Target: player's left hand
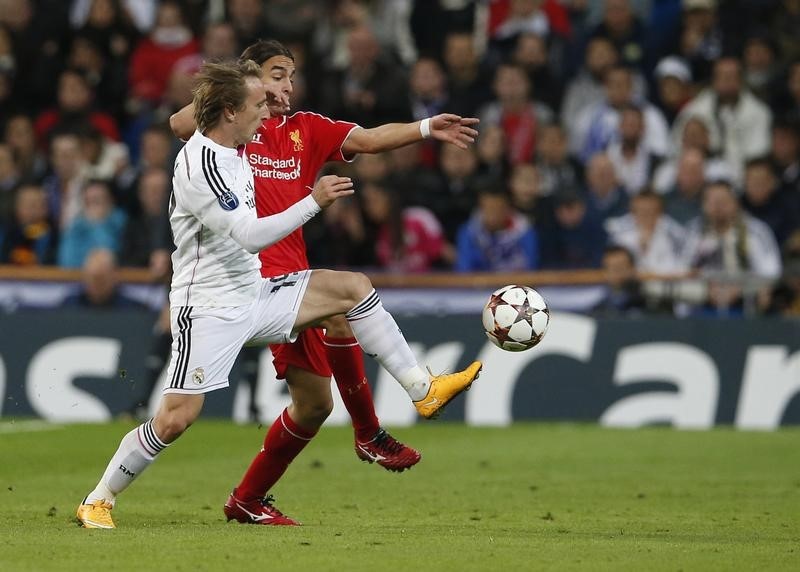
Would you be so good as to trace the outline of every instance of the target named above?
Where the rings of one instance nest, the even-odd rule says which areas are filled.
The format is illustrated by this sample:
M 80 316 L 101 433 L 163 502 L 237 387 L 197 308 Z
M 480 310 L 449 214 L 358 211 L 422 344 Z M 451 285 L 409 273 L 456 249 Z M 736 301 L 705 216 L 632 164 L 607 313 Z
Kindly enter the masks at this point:
M 475 118 L 464 118 L 457 115 L 444 113 L 437 115 L 431 118 L 430 123 L 430 133 L 432 138 L 443 142 L 450 143 L 465 150 L 469 144 L 473 143 L 479 132 L 471 127 L 479 123 L 479 119 Z

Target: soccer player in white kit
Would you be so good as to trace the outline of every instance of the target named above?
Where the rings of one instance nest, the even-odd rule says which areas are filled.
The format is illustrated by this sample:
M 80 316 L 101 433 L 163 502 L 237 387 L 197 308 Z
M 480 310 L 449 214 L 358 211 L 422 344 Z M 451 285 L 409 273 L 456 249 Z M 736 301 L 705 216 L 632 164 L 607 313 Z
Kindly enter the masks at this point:
M 480 361 L 458 373 L 432 377 L 421 369 L 392 316 L 384 309 L 367 276 L 359 273 L 311 269 L 263 280 L 257 252 L 287 235 L 339 198 L 354 193 L 350 179 L 332 176 L 321 178 L 310 195 L 279 214 L 257 219 L 253 194 L 253 176 L 243 148 L 269 114 L 259 66 L 250 60 L 233 64 L 203 64 L 194 94 L 195 118 L 198 129 L 176 157 L 169 217 L 177 250 L 173 255 L 174 272 L 170 297 L 173 342 L 164 395 L 156 415 L 124 436 L 99 482 L 78 507 L 77 519 L 86 528 L 115 528 L 111 515 L 117 496 L 196 420 L 202 408 L 205 393 L 228 386 L 228 375 L 242 345 L 291 342 L 299 332 L 333 315 L 344 314 L 364 351 L 373 356 L 404 387 L 420 413 L 432 418 L 453 398 L 468 388 L 480 373 Z M 261 513 L 266 518 L 292 520 L 276 510 Z

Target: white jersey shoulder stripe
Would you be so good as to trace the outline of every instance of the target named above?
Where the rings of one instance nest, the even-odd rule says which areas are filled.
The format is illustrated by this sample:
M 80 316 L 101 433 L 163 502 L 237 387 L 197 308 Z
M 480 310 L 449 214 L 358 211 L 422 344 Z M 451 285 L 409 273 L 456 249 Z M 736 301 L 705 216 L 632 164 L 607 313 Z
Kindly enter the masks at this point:
M 219 173 L 216 161 L 216 154 L 210 149 L 204 146 L 202 149 L 202 163 L 203 173 L 210 188 L 218 198 L 224 194 L 230 192 Z

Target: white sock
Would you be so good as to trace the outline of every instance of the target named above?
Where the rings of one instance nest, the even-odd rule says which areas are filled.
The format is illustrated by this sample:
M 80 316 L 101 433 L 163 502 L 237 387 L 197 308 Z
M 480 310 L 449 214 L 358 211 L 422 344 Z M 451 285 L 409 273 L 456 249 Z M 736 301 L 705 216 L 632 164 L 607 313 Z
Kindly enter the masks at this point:
M 368 296 L 353 308 L 345 315 L 357 340 L 365 353 L 376 359 L 403 387 L 414 402 L 424 398 L 430 386 L 429 375 L 420 368 L 413 354 L 394 319 L 384 308 L 374 288 Z
M 111 459 L 101 479 L 95 488 L 86 498 L 85 503 L 89 503 L 99 500 L 105 500 L 114 504 L 117 495 L 129 486 L 155 459 L 157 455 L 167 447 L 157 436 L 153 427 L 153 420 L 151 419 L 124 435 L 117 450 Z

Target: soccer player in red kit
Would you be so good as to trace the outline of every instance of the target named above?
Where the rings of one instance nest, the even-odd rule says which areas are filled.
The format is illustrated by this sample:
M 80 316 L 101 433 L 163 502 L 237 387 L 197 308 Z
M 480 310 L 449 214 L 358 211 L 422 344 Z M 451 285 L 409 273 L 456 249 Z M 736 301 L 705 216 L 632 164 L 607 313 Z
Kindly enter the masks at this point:
M 420 460 L 420 453 L 396 440 L 380 427 L 363 364 L 363 355 L 346 320 L 337 318 L 324 322 L 325 333 L 320 329 L 306 329 L 294 343 L 270 346 L 278 378 L 287 380 L 292 403 L 275 421 L 268 432 L 263 447 L 225 505 L 225 515 L 240 522 L 263 524 L 296 524 L 293 520 L 280 513 L 265 495 L 318 430 L 333 408 L 329 381 L 333 374 L 355 430 L 355 453 L 361 459 L 397 472 L 409 468 Z M 377 153 L 393 149 L 431 137 L 463 147 L 473 142 L 477 133 L 472 127 L 478 120 L 446 114 L 408 124 L 388 124 L 372 129 L 364 129 L 353 123 L 338 121 L 310 112 L 298 112 L 288 115 L 295 65 L 291 52 L 278 41 L 262 40 L 247 48 L 241 56 L 261 65 L 272 116 L 263 123 L 245 150 L 254 174 L 257 215 L 261 217 L 281 212 L 308 194 L 322 166 L 329 161 L 351 161 L 357 153 Z M 309 268 L 302 230 L 298 230 L 260 253 L 262 277 L 272 277 Z M 176 136 L 187 139 L 194 131 L 193 108 L 189 105 L 169 119 Z

